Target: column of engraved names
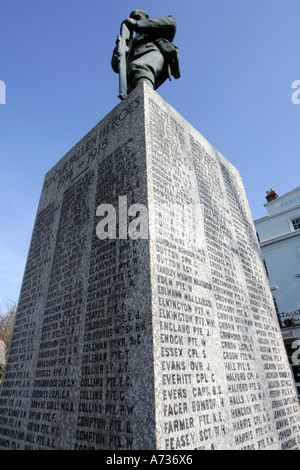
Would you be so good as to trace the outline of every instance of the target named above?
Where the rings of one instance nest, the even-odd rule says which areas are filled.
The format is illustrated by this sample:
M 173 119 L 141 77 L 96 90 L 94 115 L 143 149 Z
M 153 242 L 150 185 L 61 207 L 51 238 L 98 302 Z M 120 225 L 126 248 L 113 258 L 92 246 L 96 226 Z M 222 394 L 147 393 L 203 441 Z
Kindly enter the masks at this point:
M 243 269 L 239 271 L 239 275 L 243 281 L 243 285 L 241 290 L 236 296 L 235 302 L 236 306 L 236 316 L 234 316 L 234 321 L 242 341 L 241 346 L 243 353 L 246 368 L 245 375 L 249 382 L 244 385 L 248 403 L 247 406 L 252 415 L 247 416 L 239 421 L 239 427 L 244 427 L 244 436 L 245 448 L 259 449 L 263 447 L 262 434 L 270 446 L 272 443 L 272 434 L 269 423 L 270 417 L 266 405 L 264 387 L 260 384 L 264 381 L 260 374 L 259 367 L 260 362 L 257 353 L 257 338 L 252 311 L 251 311 L 253 299 L 259 291 L 253 288 L 253 282 L 261 277 L 261 272 L 259 267 L 256 262 L 255 256 L 252 252 L 252 235 L 251 227 L 247 219 L 244 195 L 228 169 L 221 163 L 222 174 L 228 202 L 233 224 L 233 229 L 237 243 L 237 254 L 240 265 Z M 259 295 L 264 295 L 263 290 Z
M 77 400 L 76 389 L 78 382 L 79 369 L 81 328 L 84 312 L 84 272 L 90 211 L 89 206 L 90 188 L 93 178 L 93 173 L 89 172 L 65 191 L 63 197 L 54 255 L 49 284 L 41 334 L 41 339 L 35 372 L 34 387 L 29 415 L 28 430 L 31 434 L 28 438 L 28 448 L 38 449 L 61 448 L 68 448 L 71 444 L 66 440 L 68 433 L 64 432 L 65 424 L 70 431 L 77 412 L 76 405 Z
M 292 379 L 283 362 L 284 357 L 280 348 L 280 334 L 279 327 L 274 317 L 274 307 L 265 301 L 266 295 L 266 290 L 262 281 L 265 276 L 258 252 L 258 243 L 252 227 L 247 220 L 246 210 L 243 204 L 243 194 L 238 194 L 237 189 L 232 186 L 228 170 L 222 167 L 232 211 L 235 215 L 234 222 L 240 256 L 245 276 L 248 291 L 251 314 L 257 338 L 259 359 L 263 366 L 263 375 L 267 382 L 268 389 L 253 393 L 252 398 L 261 397 L 267 401 L 271 400 L 271 409 L 266 409 L 265 405 L 257 403 L 256 411 L 264 411 L 254 418 L 257 424 L 255 431 L 258 439 L 258 448 L 263 449 L 273 444 L 274 440 L 273 432 L 269 423 L 271 420 L 276 422 L 276 428 L 279 432 L 279 440 L 283 448 L 289 448 L 298 445 L 296 438 L 292 436 L 293 431 L 297 432 L 299 423 L 293 415 L 298 408 L 294 398 Z M 239 205 L 232 204 L 232 198 L 239 199 Z M 244 226 L 238 220 L 245 220 Z
M 207 359 L 207 342 L 215 326 L 210 311 L 211 303 L 206 293 L 211 291 L 211 285 L 206 279 L 202 279 L 201 272 L 206 260 L 204 250 L 195 244 L 194 238 L 187 237 L 187 229 L 193 228 L 190 220 L 189 227 L 185 226 L 186 211 L 189 205 L 195 204 L 195 198 L 190 188 L 191 166 L 184 152 L 184 137 L 183 130 L 177 121 L 152 102 L 150 102 L 151 116 L 150 124 L 151 134 L 151 149 L 154 197 L 156 206 L 155 223 L 157 236 L 155 241 L 156 251 L 156 281 L 159 307 L 161 364 L 163 395 L 164 436 L 166 449 L 205 447 L 205 441 L 210 441 L 221 433 L 222 418 L 216 396 L 221 393 L 214 381 L 214 374 Z
M 1 446 L 5 448 L 20 448 L 20 442 L 26 439 L 26 430 L 19 428 L 28 419 L 29 413 L 27 409 L 30 401 L 31 373 L 35 360 L 33 348 L 34 344 L 33 337 L 37 343 L 40 330 L 39 319 L 37 313 L 38 303 L 46 288 L 47 279 L 44 274 L 48 267 L 51 260 L 52 246 L 52 227 L 57 210 L 54 203 L 50 203 L 47 207 L 38 214 L 36 220 L 25 270 L 20 298 L 18 304 L 18 311 L 14 326 L 13 336 L 10 348 L 9 359 L 6 367 L 5 380 L 1 390 L 0 405 L 0 418 L 1 434 L 8 439 L 1 438 Z
M 192 139 L 191 142 L 195 158 L 196 171 L 199 187 L 205 188 L 201 196 L 204 204 L 206 233 L 212 277 L 214 295 L 218 314 L 221 345 L 227 382 L 227 390 L 234 435 L 234 442 L 237 447 L 244 448 L 251 446 L 254 438 L 252 427 L 251 416 L 253 412 L 253 390 L 256 386 L 255 380 L 256 378 L 251 363 L 253 359 L 253 338 L 247 328 L 253 324 L 248 318 L 244 303 L 243 285 L 236 269 L 239 265 L 236 246 L 233 242 L 233 228 L 228 207 L 225 204 L 226 199 L 223 193 L 220 178 L 222 178 L 217 161 L 209 155 L 199 143 Z M 210 179 L 214 174 L 214 180 Z
M 137 344 L 141 344 L 147 325 L 140 317 L 138 309 L 132 310 L 126 307 L 126 301 L 135 288 L 135 280 L 139 273 L 135 241 L 130 239 L 99 239 L 96 235 L 96 226 L 100 219 L 96 218 L 94 222 L 94 233 L 90 258 L 89 281 L 81 373 L 79 410 L 76 429 L 76 442 L 75 449 L 131 449 L 133 445 L 133 424 L 135 403 L 127 398 L 132 388 L 132 371 L 130 367 L 130 355 Z M 96 195 L 96 207 L 101 203 L 108 203 L 117 208 L 119 195 L 126 195 L 128 206 L 137 202 L 138 172 L 135 155 L 130 149 L 131 138 L 100 162 Z M 117 225 L 117 238 L 119 233 L 119 221 Z

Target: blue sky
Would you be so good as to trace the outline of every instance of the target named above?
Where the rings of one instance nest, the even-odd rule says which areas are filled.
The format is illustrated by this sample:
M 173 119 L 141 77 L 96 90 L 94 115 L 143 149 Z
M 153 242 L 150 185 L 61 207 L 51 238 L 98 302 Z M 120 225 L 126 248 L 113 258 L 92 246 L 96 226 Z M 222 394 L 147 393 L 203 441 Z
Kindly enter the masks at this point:
M 173 15 L 177 23 L 177 32 L 174 43 L 179 46 L 182 78 L 166 83 L 157 91 L 241 172 L 253 217 L 255 219 L 267 215 L 264 207 L 266 191 L 272 187 L 281 195 L 299 186 L 300 106 L 292 103 L 292 82 L 300 79 L 299 34 L 300 0 L 73 0 L 0 0 L 1 29 L 0 79 L 6 84 L 6 104 L 0 104 L 0 296 L 3 302 L 9 299 L 17 302 L 44 175 L 50 168 L 118 103 L 118 78 L 109 65 L 120 23 L 137 7 L 147 11 L 151 17 Z

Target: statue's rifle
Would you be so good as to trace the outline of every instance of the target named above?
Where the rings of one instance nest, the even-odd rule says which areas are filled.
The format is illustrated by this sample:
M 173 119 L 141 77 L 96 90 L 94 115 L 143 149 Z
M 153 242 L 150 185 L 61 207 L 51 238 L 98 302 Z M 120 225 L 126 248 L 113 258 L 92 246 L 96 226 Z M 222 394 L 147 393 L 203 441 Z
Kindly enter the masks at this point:
M 127 54 L 129 50 L 128 44 L 129 38 L 130 40 L 131 33 L 129 29 L 124 22 L 121 26 L 120 35 L 117 39 L 118 60 L 119 78 L 119 93 L 118 97 L 122 100 L 126 99 L 127 93 Z

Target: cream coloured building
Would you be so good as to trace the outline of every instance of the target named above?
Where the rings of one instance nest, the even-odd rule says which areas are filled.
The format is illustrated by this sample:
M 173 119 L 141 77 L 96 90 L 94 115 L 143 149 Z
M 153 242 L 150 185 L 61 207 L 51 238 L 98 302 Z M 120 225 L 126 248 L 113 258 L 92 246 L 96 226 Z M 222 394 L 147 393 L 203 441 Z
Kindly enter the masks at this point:
M 269 282 L 282 330 L 282 334 L 293 373 L 296 387 L 300 399 L 300 186 L 279 197 L 273 189 L 267 191 L 266 216 L 254 221 Z

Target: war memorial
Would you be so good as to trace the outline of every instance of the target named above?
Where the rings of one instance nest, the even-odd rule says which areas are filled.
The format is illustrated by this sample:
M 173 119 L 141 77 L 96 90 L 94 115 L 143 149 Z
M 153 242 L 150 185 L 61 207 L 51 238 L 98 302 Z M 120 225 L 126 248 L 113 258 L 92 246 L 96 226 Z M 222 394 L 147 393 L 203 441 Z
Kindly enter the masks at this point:
M 154 90 L 170 76 L 179 78 L 178 50 L 171 44 L 177 27 L 172 17 L 152 19 L 137 9 L 123 23 L 111 64 L 120 77 L 120 103 L 79 142 L 46 174 L 36 217 L 18 305 L 17 314 L 0 399 L 0 450 L 165 450 L 182 452 L 196 450 L 290 450 L 300 448 L 300 419 L 299 406 L 247 198 L 239 171 Z

